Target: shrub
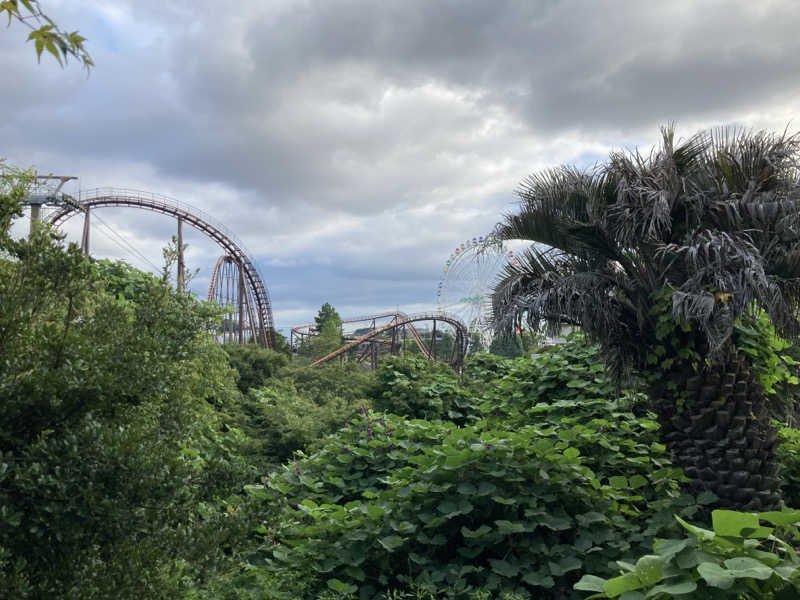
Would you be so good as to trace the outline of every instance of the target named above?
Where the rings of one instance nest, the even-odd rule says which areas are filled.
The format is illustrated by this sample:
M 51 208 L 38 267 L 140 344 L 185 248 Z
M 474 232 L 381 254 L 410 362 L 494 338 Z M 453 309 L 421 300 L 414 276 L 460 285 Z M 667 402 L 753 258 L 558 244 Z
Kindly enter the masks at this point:
M 288 366 L 289 359 L 285 354 L 258 346 L 254 344 L 226 344 L 224 348 L 229 357 L 231 365 L 238 372 L 237 385 L 242 393 L 246 393 L 249 389 L 262 386 L 283 367 Z
M 461 423 L 465 422 L 470 402 L 459 384 L 457 375 L 453 370 L 444 364 L 428 360 L 420 356 L 409 354 L 404 356 L 390 357 L 382 363 L 377 371 L 375 387 L 373 391 L 373 405 L 377 410 L 419 419 L 446 419 Z
M 621 597 L 630 600 L 649 598 L 660 600 L 679 597 L 706 598 L 738 600 L 787 599 L 796 598 L 800 592 L 800 560 L 794 548 L 782 538 L 797 536 L 800 522 L 800 510 L 773 511 L 762 513 L 744 513 L 727 510 L 715 510 L 712 514 L 712 531 L 691 525 L 678 517 L 678 522 L 690 535 L 680 539 L 662 539 L 655 542 L 652 554 L 642 556 L 635 564 L 619 563 L 624 571 L 622 575 L 608 579 L 587 574 L 575 585 L 575 589 L 598 592 L 588 598 L 612 598 Z M 761 526 L 760 519 L 775 524 L 777 528 Z
M 279 473 L 272 473 L 264 484 L 247 487 L 264 512 L 262 558 L 290 586 L 271 597 L 313 597 L 327 587 L 340 592 L 357 590 L 361 598 L 377 598 L 382 590 L 421 585 L 437 597 L 462 597 L 478 588 L 490 593 L 515 592 L 525 597 L 556 598 L 567 592 L 582 570 L 608 572 L 607 562 L 644 551 L 662 526 L 641 515 L 644 498 L 656 495 L 656 487 L 676 501 L 662 509 L 677 509 L 676 482 L 665 471 L 655 476 L 605 477 L 586 466 L 586 459 L 572 441 L 581 439 L 582 431 L 546 424 L 521 426 L 514 431 L 457 425 L 443 421 L 408 420 L 389 414 L 370 415 L 365 409 L 357 422 L 350 422 L 312 456 L 299 455 Z M 647 457 L 630 456 L 631 464 L 650 462 Z

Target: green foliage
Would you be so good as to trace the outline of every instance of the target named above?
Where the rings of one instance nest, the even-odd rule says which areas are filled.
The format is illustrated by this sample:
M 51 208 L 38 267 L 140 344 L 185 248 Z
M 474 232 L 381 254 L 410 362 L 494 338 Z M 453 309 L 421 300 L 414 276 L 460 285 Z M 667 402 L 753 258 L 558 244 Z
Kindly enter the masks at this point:
M 448 366 L 438 362 L 428 360 L 418 355 L 408 354 L 404 356 L 389 357 L 380 364 L 376 374 L 376 382 L 373 394 L 373 406 L 378 410 L 406 416 L 410 418 L 435 419 L 449 419 L 460 424 L 464 422 L 469 406 L 469 400 L 460 388 L 457 375 Z
M 205 333 L 216 316 L 214 310 L 170 289 L 156 278 L 120 263 L 91 262 L 73 245 L 63 248 L 54 232 L 40 224 L 26 240 L 12 240 L 4 229 L 0 234 L 0 317 L 0 496 L 0 594 L 5 597 L 118 598 L 173 598 L 229 560 L 225 555 L 247 526 L 225 510 L 224 498 L 246 477 L 246 466 L 234 455 L 235 440 L 223 432 L 215 407 L 238 395 L 225 353 Z M 0 182 L 1 223 L 9 224 L 8 215 L 18 214 L 25 183 L 7 178 Z
M 253 387 L 243 396 L 226 403 L 220 410 L 225 413 L 228 425 L 240 431 L 244 436 L 239 450 L 260 477 L 268 470 L 290 458 L 295 451 L 308 451 L 320 443 L 327 434 L 331 433 L 358 412 L 359 406 L 369 405 L 368 394 L 373 385 L 373 374 L 357 365 L 347 364 L 340 367 L 336 365 L 322 365 L 314 368 L 304 367 L 285 368 L 264 381 L 259 387 Z M 269 350 L 270 356 L 284 357 Z
M 781 467 L 781 481 L 783 498 L 788 506 L 800 506 L 800 429 L 785 426 L 778 429 L 778 444 L 776 453 Z
M 341 365 L 333 364 L 323 364 L 312 368 L 306 367 L 291 367 L 283 370 L 280 375 L 291 380 L 299 393 L 307 396 L 319 403 L 326 402 L 340 397 L 351 403 L 355 402 L 362 403 L 364 399 L 370 397 L 375 384 L 375 377 L 373 372 L 356 363 L 345 363 Z
M 736 324 L 733 336 L 736 347 L 749 357 L 758 382 L 765 393 L 773 395 L 777 392 L 776 386 L 783 384 L 797 385 L 798 379 L 795 374 L 797 362 L 785 352 L 792 344 L 778 336 L 768 315 L 763 311 L 759 311 L 755 316 L 741 317 Z
M 1 0 L 0 5 L 0 15 L 5 13 L 8 18 L 8 24 L 15 20 L 32 29 L 27 39 L 34 42 L 36 54 L 39 59 L 45 50 L 50 54 L 63 66 L 69 57 L 73 57 L 83 64 L 87 71 L 94 65 L 93 61 L 84 46 L 85 39 L 77 31 L 67 32 L 60 29 L 54 21 L 43 12 L 38 0 Z
M 363 598 L 377 597 L 379 590 L 418 583 L 438 595 L 460 597 L 472 589 L 519 591 L 541 598 L 557 597 L 575 581 L 580 570 L 605 570 L 608 559 L 643 549 L 652 534 L 634 516 L 644 488 L 652 483 L 644 477 L 601 478 L 585 465 L 580 450 L 558 435 L 543 435 L 542 427 L 528 426 L 513 431 L 457 427 L 447 422 L 404 420 L 396 416 L 364 413 L 359 421 L 350 423 L 314 455 L 298 458 L 279 474 L 271 474 L 266 486 L 249 486 L 250 493 L 262 502 L 268 516 L 262 532 L 265 537 L 264 558 L 288 582 L 296 582 L 306 595 L 333 579 L 358 587 Z M 287 597 L 302 595 L 298 589 L 286 589 Z
M 231 365 L 238 372 L 237 386 L 242 393 L 246 393 L 249 389 L 262 386 L 283 367 L 287 366 L 289 361 L 287 356 L 274 350 L 266 349 L 254 344 L 226 344 L 224 348 L 228 355 Z
M 690 535 L 681 539 L 661 539 L 654 542 L 653 553 L 643 556 L 634 564 L 619 562 L 624 574 L 608 579 L 587 574 L 575 585 L 575 589 L 598 592 L 588 598 L 621 598 L 628 600 L 651 598 L 658 600 L 679 597 L 742 600 L 783 599 L 796 598 L 800 590 L 800 560 L 794 548 L 783 539 L 798 536 L 797 526 L 800 522 L 800 510 L 788 510 L 759 513 L 746 513 L 716 509 L 712 514 L 713 531 L 696 527 L 677 517 L 678 522 Z M 763 526 L 760 521 L 767 521 L 777 527 Z
M 316 327 L 317 331 L 322 331 L 327 323 L 332 323 L 335 328 L 340 329 L 342 325 L 342 320 L 338 313 L 329 302 L 324 302 L 315 318 Z
M 509 358 L 514 358 L 527 355 L 535 351 L 542 341 L 542 336 L 531 330 L 523 330 L 512 332 L 502 332 L 493 338 L 489 350 L 490 353 Z
M 486 354 L 473 357 L 465 368 L 464 382 L 425 361 L 395 361 L 378 374 L 376 403 L 401 394 L 404 405 L 439 412 L 449 394 L 471 399 L 462 427 L 452 420 L 421 420 L 363 410 L 360 417 L 327 439 L 314 455 L 301 454 L 261 485 L 247 486 L 256 510 L 263 514 L 262 547 L 252 569 L 262 562 L 283 584 L 270 590 L 271 598 L 315 597 L 325 591 L 356 591 L 360 598 L 382 598 L 392 590 L 400 597 L 416 585 L 435 597 L 496 597 L 513 592 L 525 598 L 557 598 L 576 594 L 570 590 L 582 571 L 612 573 L 607 563 L 644 552 L 655 536 L 673 531 L 673 512 L 696 517 L 701 510 L 693 498 L 679 494 L 680 474 L 657 439 L 657 425 L 642 407 L 642 396 L 628 393 L 615 401 L 612 387 L 592 348 L 576 340 L 527 359 L 508 360 Z M 422 391 L 446 386 L 449 391 L 439 394 Z M 699 500 L 705 504 L 715 499 L 708 494 Z

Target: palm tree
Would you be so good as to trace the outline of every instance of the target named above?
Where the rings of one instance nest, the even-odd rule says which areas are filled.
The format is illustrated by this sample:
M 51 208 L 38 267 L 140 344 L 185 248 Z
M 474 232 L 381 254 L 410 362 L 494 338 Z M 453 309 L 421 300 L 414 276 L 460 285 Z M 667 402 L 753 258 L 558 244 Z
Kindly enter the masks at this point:
M 736 335 L 739 328 L 766 313 L 780 336 L 797 339 L 800 290 L 800 182 L 797 175 L 800 142 L 796 136 L 728 130 L 699 133 L 684 142 L 675 142 L 673 127 L 662 128 L 663 143 L 649 154 L 613 152 L 606 163 L 586 172 L 565 166 L 525 178 L 519 189 L 520 213 L 507 215 L 497 228 L 499 238 L 536 241 L 517 264 L 509 264 L 493 291 L 493 309 L 497 329 L 508 331 L 525 320 L 532 327 L 544 326 L 554 335 L 563 324 L 579 325 L 590 339 L 600 344 L 610 369 L 622 379 L 636 367 L 649 374 L 648 392 L 661 425 L 662 438 L 690 479 L 693 490 L 713 490 L 722 506 L 753 510 L 775 508 L 780 502 L 774 447 L 776 437 L 756 370 Z

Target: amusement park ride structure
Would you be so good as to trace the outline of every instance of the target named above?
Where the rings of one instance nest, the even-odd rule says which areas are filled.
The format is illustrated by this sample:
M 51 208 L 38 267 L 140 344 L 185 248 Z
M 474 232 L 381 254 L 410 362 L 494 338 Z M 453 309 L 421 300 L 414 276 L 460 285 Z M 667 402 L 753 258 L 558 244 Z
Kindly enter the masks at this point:
M 454 368 L 459 369 L 466 354 L 468 341 L 467 330 L 461 322 L 453 316 L 441 312 L 407 315 L 401 312 L 388 312 L 341 320 L 343 324 L 368 323 L 367 327 L 363 328 L 352 334 L 344 334 L 345 344 L 339 348 L 312 362 L 312 366 L 324 363 L 337 358 L 343 359 L 349 352 L 353 354 L 356 361 L 362 362 L 369 358 L 370 364 L 375 369 L 381 349 L 393 355 L 405 350 L 408 336 L 427 360 L 443 360 Z M 437 356 L 437 323 L 445 323 L 453 329 L 453 343 L 447 356 Z M 290 345 L 294 348 L 297 342 L 301 343 L 309 337 L 316 335 L 315 322 L 292 327 L 290 335 Z M 415 327 L 415 323 L 431 323 L 431 328 L 429 337 Z M 388 318 L 387 322 L 378 325 L 379 320 Z M 428 344 L 425 340 L 426 336 L 431 340 Z
M 36 185 L 26 201 L 31 210 L 31 224 L 43 219 L 41 207 L 46 206 L 54 209 L 44 220 L 57 227 L 79 213 L 83 214 L 82 250 L 89 254 L 91 217 L 92 210 L 107 207 L 124 207 L 141 209 L 173 217 L 177 220 L 177 287 L 183 289 L 186 282 L 183 255 L 183 223 L 187 223 L 214 241 L 224 251 L 213 268 L 206 299 L 217 301 L 225 310 L 222 330 L 218 335 L 219 341 L 237 343 L 254 342 L 266 348 L 275 348 L 274 324 L 271 303 L 267 288 L 251 256 L 230 231 L 203 212 L 187 204 L 153 193 L 117 188 L 101 188 L 80 192 L 76 198 L 62 191 L 63 186 L 76 177 L 49 175 L 36 177 Z M 399 312 L 391 312 L 347 319 L 343 323 L 370 322 L 369 326 L 345 337 L 344 345 L 313 362 L 311 366 L 352 355 L 359 361 L 368 360 L 374 369 L 380 354 L 395 354 L 405 349 L 408 336 L 426 359 L 445 361 L 456 369 L 460 368 L 469 342 L 467 329 L 456 316 L 440 312 L 409 315 Z M 452 343 L 445 356 L 437 356 L 437 336 L 443 334 L 441 324 L 452 330 Z M 291 328 L 290 344 L 294 347 L 295 341 L 316 335 L 314 323 Z M 430 334 L 419 330 L 420 323 L 430 323 Z
M 218 262 L 211 281 L 227 281 L 228 273 L 232 270 L 224 268 L 235 265 L 237 285 L 236 294 L 228 294 L 227 300 L 234 297 L 238 308 L 238 320 L 230 328 L 237 332 L 237 341 L 244 341 L 245 322 L 251 340 L 264 347 L 274 348 L 275 344 L 271 301 L 268 292 L 254 261 L 244 247 L 229 230 L 198 209 L 186 204 L 152 193 L 125 189 L 105 188 L 83 191 L 75 198 L 61 191 L 64 185 L 75 177 L 50 175 L 37 177 L 37 186 L 27 200 L 31 208 L 31 222 L 41 219 L 41 206 L 55 207 L 55 211 L 46 218 L 52 225 L 58 226 L 77 214 L 82 213 L 84 217 L 83 232 L 81 246 L 85 253 L 89 252 L 91 211 L 103 207 L 127 207 L 147 210 L 177 218 L 178 271 L 177 282 L 179 289 L 185 285 L 182 234 L 182 225 L 186 222 L 211 239 L 223 250 L 223 256 Z M 213 284 L 209 289 L 209 296 L 214 297 Z

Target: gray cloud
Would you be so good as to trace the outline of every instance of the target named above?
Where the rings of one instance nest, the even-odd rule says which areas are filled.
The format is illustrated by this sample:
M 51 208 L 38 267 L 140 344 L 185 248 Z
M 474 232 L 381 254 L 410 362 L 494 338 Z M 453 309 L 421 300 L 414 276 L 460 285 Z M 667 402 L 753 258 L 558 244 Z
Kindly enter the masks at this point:
M 530 171 L 564 162 L 586 164 L 602 159 L 612 147 L 652 144 L 659 124 L 677 119 L 682 134 L 723 122 L 782 129 L 794 115 L 798 86 L 800 5 L 790 1 L 750 2 L 745 1 L 634 3 L 624 0 L 382 2 L 317 0 L 222 3 L 210 0 L 126 0 L 79 3 L 52 0 L 50 13 L 66 27 L 81 29 L 98 64 L 88 79 L 75 64 L 63 71 L 45 58 L 38 68 L 22 28 L 0 31 L 0 69 L 4 84 L 0 104 L 0 155 L 20 164 L 81 175 L 81 186 L 112 185 L 149 189 L 198 205 L 234 230 L 262 263 L 277 312 L 289 320 L 313 312 L 323 300 L 354 309 L 401 304 L 424 306 L 434 295 L 442 264 L 458 241 L 488 231 L 501 213 L 512 208 L 514 185 Z M 158 225 L 140 215 L 109 215 L 109 221 L 157 261 L 174 224 Z M 191 261 L 204 267 L 195 287 L 202 288 L 218 249 L 193 237 Z M 123 255 L 97 233 L 98 252 Z

